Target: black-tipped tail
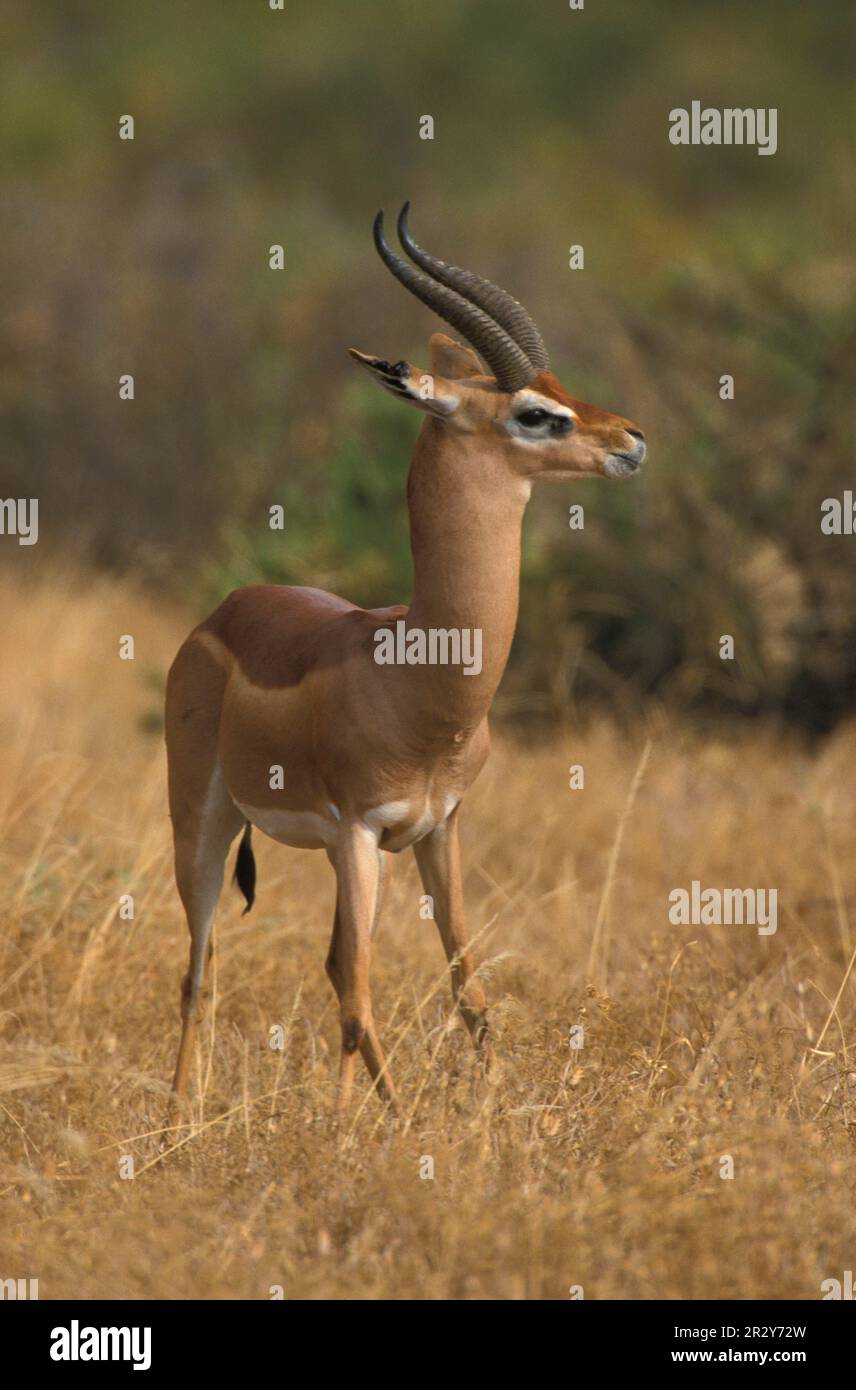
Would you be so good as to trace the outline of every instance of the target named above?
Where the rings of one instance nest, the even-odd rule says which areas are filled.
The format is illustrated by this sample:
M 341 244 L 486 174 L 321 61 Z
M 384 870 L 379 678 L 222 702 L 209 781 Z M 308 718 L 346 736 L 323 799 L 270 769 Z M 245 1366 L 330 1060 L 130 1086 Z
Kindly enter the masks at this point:
M 248 820 L 239 845 L 233 881 L 237 883 L 246 900 L 246 905 L 243 916 L 249 912 L 253 905 L 255 897 L 256 875 L 256 865 L 251 843 L 252 826 Z

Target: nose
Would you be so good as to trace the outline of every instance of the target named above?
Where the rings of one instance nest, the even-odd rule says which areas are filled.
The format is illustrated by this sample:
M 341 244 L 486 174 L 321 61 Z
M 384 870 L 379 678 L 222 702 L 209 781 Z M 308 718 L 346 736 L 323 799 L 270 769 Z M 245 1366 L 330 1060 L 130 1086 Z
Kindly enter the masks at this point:
M 633 441 L 633 447 L 629 453 L 628 458 L 639 468 L 644 461 L 646 456 L 647 450 L 644 433 L 640 430 L 634 427 L 625 426 L 625 432 Z

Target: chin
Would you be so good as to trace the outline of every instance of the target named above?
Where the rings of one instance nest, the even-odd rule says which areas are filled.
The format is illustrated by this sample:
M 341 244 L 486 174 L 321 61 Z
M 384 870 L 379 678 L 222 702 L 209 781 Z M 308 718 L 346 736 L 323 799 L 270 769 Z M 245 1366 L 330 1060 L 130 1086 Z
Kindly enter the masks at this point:
M 622 456 L 610 455 L 606 460 L 603 466 L 603 472 L 606 477 L 613 478 L 624 478 L 634 475 L 638 470 L 639 465 L 635 462 Z

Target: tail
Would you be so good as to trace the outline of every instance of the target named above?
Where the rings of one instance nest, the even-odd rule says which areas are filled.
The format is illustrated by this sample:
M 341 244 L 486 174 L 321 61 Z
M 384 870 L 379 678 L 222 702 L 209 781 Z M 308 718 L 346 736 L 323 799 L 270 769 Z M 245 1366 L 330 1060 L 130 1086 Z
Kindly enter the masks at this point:
M 255 896 L 256 874 L 256 865 L 251 843 L 252 825 L 248 820 L 239 845 L 233 879 L 238 885 L 246 900 L 246 907 L 243 915 L 249 912 L 253 905 Z

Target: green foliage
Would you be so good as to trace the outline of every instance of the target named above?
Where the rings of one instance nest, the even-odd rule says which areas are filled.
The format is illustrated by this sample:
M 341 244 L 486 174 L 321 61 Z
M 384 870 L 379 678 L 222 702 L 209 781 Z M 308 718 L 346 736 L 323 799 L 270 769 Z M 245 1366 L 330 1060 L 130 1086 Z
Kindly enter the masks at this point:
M 337 589 L 366 607 L 407 600 L 412 574 L 405 493 L 407 461 L 420 422 L 372 385 L 358 382 L 346 395 L 336 436 L 312 487 L 287 482 L 276 489 L 276 502 L 285 512 L 282 530 L 271 526 L 269 513 L 226 527 L 220 558 L 204 572 L 203 598 L 208 606 L 232 588 L 251 583 L 301 584 Z

